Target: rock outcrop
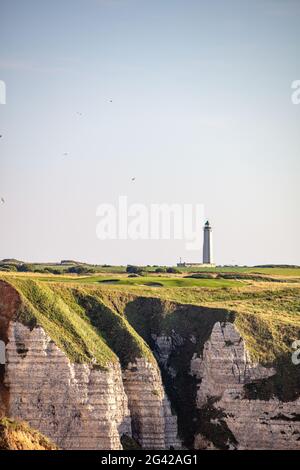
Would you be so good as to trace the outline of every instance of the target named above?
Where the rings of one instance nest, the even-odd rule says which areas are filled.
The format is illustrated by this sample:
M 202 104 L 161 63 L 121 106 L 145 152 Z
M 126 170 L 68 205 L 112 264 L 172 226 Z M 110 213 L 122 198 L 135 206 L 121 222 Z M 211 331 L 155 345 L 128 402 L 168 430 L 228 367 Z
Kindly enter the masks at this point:
M 8 392 L 9 399 L 6 405 L 6 415 L 19 418 L 27 422 L 33 427 L 51 438 L 62 449 L 122 449 L 120 439 L 123 434 L 132 435 L 140 444 L 144 449 L 157 449 L 180 448 L 180 442 L 177 437 L 177 421 L 171 411 L 170 404 L 163 387 L 158 367 L 142 358 L 137 358 L 135 363 L 122 372 L 119 364 L 110 364 L 106 371 L 87 364 L 72 364 L 66 356 L 53 342 L 40 326 L 32 330 L 18 322 L 11 322 L 8 329 L 7 361 L 4 384 Z
M 104 304 L 99 296 L 64 288 L 45 288 L 30 281 L 24 288 L 24 294 L 8 283 L 0 280 L 0 340 L 5 343 L 6 362 L 0 366 L 0 415 L 23 420 L 52 440 L 61 449 L 122 449 L 126 439 L 146 449 L 192 448 L 201 449 L 300 449 L 300 402 L 298 381 L 291 383 L 291 393 L 281 393 L 287 385 L 279 374 L 278 363 L 269 368 L 253 363 L 248 355 L 244 341 L 236 327 L 234 312 L 223 309 L 174 304 L 164 306 L 163 302 L 146 298 L 130 301 L 118 312 Z
M 239 449 L 300 449 L 300 398 L 285 403 L 274 396 L 267 400 L 259 399 L 248 399 L 245 390 L 245 386 L 258 383 L 275 375 L 276 371 L 273 367 L 267 368 L 251 362 L 243 340 L 232 322 L 216 322 L 212 330 L 210 337 L 205 343 L 201 354 L 193 353 L 190 365 L 190 374 L 195 380 L 194 387 L 196 391 L 194 399 L 194 421 L 198 421 L 200 432 L 195 427 L 194 442 L 193 447 L 197 449 L 212 449 L 216 448 Z M 153 335 L 155 343 L 154 349 L 159 362 L 168 375 L 172 380 L 172 385 L 176 384 L 178 371 L 172 366 L 171 355 L 184 354 L 185 343 L 189 344 L 189 349 L 194 340 L 193 336 L 187 339 L 179 338 L 177 333 L 173 332 L 170 336 L 163 335 L 159 336 Z M 213 436 L 219 436 L 214 443 Z
M 221 418 L 216 418 L 215 423 L 225 422 L 234 439 L 228 439 L 228 448 L 247 449 L 295 449 L 300 448 L 300 399 L 290 402 L 283 402 L 274 397 L 269 400 L 254 399 L 250 400 L 245 398 L 245 385 L 258 382 L 274 375 L 276 371 L 272 368 L 266 368 L 256 364 L 251 364 L 243 340 L 233 324 L 229 323 L 222 324 L 218 322 L 214 327 L 210 338 L 205 344 L 202 358 L 194 356 L 191 362 L 191 374 L 200 379 L 200 383 L 197 394 L 197 408 L 205 408 L 209 402 L 213 403 L 213 407 Z M 196 436 L 196 440 L 201 440 L 201 436 Z
M 169 400 L 162 385 L 160 372 L 156 364 L 149 362 L 142 358 L 138 358 L 134 364 L 129 364 L 127 369 L 123 373 L 124 388 L 128 397 L 131 412 L 133 437 L 139 441 L 143 448 L 148 449 L 161 449 L 180 448 L 181 444 L 177 436 L 177 418 L 172 414 Z
M 27 422 L 33 427 L 52 439 L 62 449 L 121 449 L 120 436 L 124 433 L 131 435 L 131 425 L 127 399 L 123 386 L 121 370 L 119 364 L 110 364 L 107 370 L 100 370 L 96 367 L 86 364 L 72 364 L 62 351 L 57 347 L 43 329 L 39 327 L 32 330 L 18 322 L 11 322 L 8 329 L 7 362 L 4 383 L 8 391 L 9 398 L 5 415 L 19 418 Z
M 155 361 L 140 357 L 122 369 L 118 359 L 101 367 L 94 363 L 77 363 L 70 360 L 38 323 L 30 327 L 18 320 L 18 314 L 22 301 L 18 292 L 6 283 L 0 282 L 0 337 L 6 345 L 6 364 L 1 366 L 0 415 L 23 420 L 48 437 L 61 449 L 122 449 L 122 435 L 132 436 L 141 447 L 147 449 L 158 449 L 179 448 L 181 444 L 177 437 L 177 419 L 173 414 L 163 386 L 160 371 Z

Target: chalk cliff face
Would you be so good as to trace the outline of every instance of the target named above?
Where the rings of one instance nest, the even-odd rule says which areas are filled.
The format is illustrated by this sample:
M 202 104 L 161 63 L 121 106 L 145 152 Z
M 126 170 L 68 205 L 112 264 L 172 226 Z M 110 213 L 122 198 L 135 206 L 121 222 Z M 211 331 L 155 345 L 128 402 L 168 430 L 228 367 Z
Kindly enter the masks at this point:
M 249 400 L 245 398 L 244 385 L 254 383 L 275 375 L 276 371 L 272 368 L 265 368 L 256 364 L 251 364 L 242 338 L 231 323 L 220 324 L 216 322 L 210 338 L 205 345 L 202 359 L 194 357 L 191 362 L 191 373 L 202 380 L 197 395 L 197 407 L 201 408 L 207 404 L 208 400 L 215 401 L 214 406 L 219 412 L 234 437 L 234 442 L 228 442 L 229 446 L 240 449 L 264 449 L 268 448 L 281 449 L 291 449 L 300 448 L 300 399 L 290 402 L 281 402 L 275 398 L 268 400 L 253 399 Z
M 61 322 L 65 341 L 78 320 L 68 308 L 77 308 L 72 299 L 66 310 L 61 309 L 58 315 L 55 309 L 47 316 L 53 303 L 41 304 L 41 314 L 33 319 L 23 314 L 24 299 L 15 288 L 0 280 L 0 340 L 4 341 L 6 349 L 6 365 L 0 365 L 0 415 L 23 420 L 52 440 L 61 449 L 122 449 L 123 435 L 145 449 L 193 448 L 198 449 L 300 449 L 300 397 L 296 392 L 295 398 L 281 398 L 269 388 L 266 395 L 259 387 L 262 382 L 272 381 L 278 372 L 275 367 L 265 367 L 251 362 L 243 340 L 234 323 L 232 313 L 225 310 L 175 304 L 164 305 L 156 299 L 137 299 L 126 305 L 123 314 L 103 307 L 99 298 L 94 297 L 94 304 L 89 297 L 84 307 L 78 314 L 82 323 L 84 318 L 84 334 L 95 335 L 96 327 L 105 340 L 106 352 L 111 350 L 106 365 L 99 365 L 83 336 L 76 336 L 76 341 L 65 346 L 62 341 L 59 348 L 53 339 L 59 316 L 67 315 L 75 321 L 66 328 Z M 79 346 L 77 342 L 82 340 L 81 351 L 87 350 L 87 360 L 74 360 L 68 353 L 69 345 Z M 46 326 L 51 320 L 51 335 Z M 66 296 L 58 302 L 71 300 Z M 44 292 L 38 291 L 35 296 L 41 296 Z M 285 383 L 280 382 L 280 387 L 285 388 Z M 88 310 L 90 316 L 83 317 Z M 149 344 L 152 352 L 142 338 Z
M 71 449 L 121 449 L 120 436 L 124 433 L 131 435 L 131 425 L 127 397 L 124 391 L 120 366 L 116 364 L 110 364 L 107 371 L 102 371 L 87 364 L 72 364 L 65 355 L 53 342 L 41 327 L 35 328 L 31 331 L 20 323 L 12 322 L 9 327 L 7 350 L 7 363 L 4 383 L 9 393 L 7 415 L 20 418 L 28 422 L 32 426 L 51 438 L 60 448 Z
M 6 409 L 6 415 L 20 418 L 52 439 L 62 449 L 122 449 L 120 438 L 124 434 L 131 436 L 133 431 L 133 436 L 142 447 L 148 449 L 166 449 L 172 447 L 180 448 L 180 443 L 177 437 L 177 428 L 176 417 L 172 415 L 169 402 L 163 387 L 158 367 L 142 358 L 137 358 L 136 362 L 122 372 L 119 364 L 109 364 L 107 370 L 100 370 L 96 367 L 86 364 L 72 364 L 65 355 L 53 342 L 43 329 L 39 327 L 32 330 L 18 322 L 11 322 L 8 329 L 7 360 L 4 382 L 9 397 Z
M 140 446 L 147 449 L 167 449 L 171 446 L 178 448 L 181 444 L 177 437 L 177 417 L 172 415 L 169 401 L 164 390 L 158 365 L 143 358 L 139 358 L 122 370 L 119 362 L 110 362 L 104 370 L 95 364 L 72 363 L 40 326 L 29 328 L 13 318 L 21 303 L 21 299 L 11 287 L 2 284 L 2 296 L 0 302 L 0 322 L 2 337 L 6 344 L 6 364 L 1 371 L 1 387 L 0 414 L 23 420 L 50 438 L 62 449 L 122 449 L 121 439 L 122 435 L 133 436 Z
M 181 444 L 177 436 L 177 421 L 176 416 L 172 415 L 170 403 L 163 387 L 160 374 L 158 367 L 142 358 L 138 358 L 134 364 L 129 364 L 123 375 L 124 386 L 129 402 L 131 412 L 133 436 L 140 442 L 143 448 L 150 449 L 161 449 L 180 448 Z
M 203 433 L 194 433 L 194 448 L 203 449 L 220 448 L 207 436 L 223 432 L 222 447 L 230 449 L 300 449 L 300 399 L 288 402 L 283 402 L 274 397 L 268 400 L 255 399 L 247 400 L 244 386 L 257 383 L 275 375 L 276 371 L 272 368 L 266 368 L 256 364 L 252 364 L 248 356 L 243 340 L 233 324 L 228 322 L 216 322 L 212 330 L 210 338 L 205 342 L 202 355 L 193 354 L 190 364 L 190 375 L 196 379 L 197 390 L 194 404 L 203 428 Z M 157 355 L 163 367 L 176 379 L 176 371 L 168 367 L 168 360 L 174 349 L 174 337 L 161 336 L 155 338 Z

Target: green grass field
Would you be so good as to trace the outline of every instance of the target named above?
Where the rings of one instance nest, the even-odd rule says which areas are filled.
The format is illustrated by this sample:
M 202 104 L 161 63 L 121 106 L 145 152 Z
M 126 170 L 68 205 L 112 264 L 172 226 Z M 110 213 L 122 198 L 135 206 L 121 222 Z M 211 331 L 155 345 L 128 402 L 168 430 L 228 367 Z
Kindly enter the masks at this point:
M 135 278 L 110 276 L 99 276 L 75 277 L 73 278 L 61 276 L 50 277 L 39 277 L 38 279 L 45 282 L 54 281 L 82 284 L 120 285 L 127 286 L 143 286 L 156 288 L 165 287 L 208 287 L 212 288 L 233 287 L 238 286 L 242 283 L 240 281 L 219 279 L 193 279 L 177 277 L 142 276 L 139 276 Z
M 69 269 L 81 267 L 91 272 L 90 275 L 103 274 L 126 274 L 126 266 L 94 265 L 82 262 L 73 261 L 57 263 L 24 263 L 23 261 L 11 259 L 12 260 L 4 260 L 0 261 L 0 271 L 4 270 L 8 271 L 9 267 L 16 269 L 23 264 L 27 265 L 27 270 L 30 272 L 42 273 L 47 274 L 51 274 L 51 270 L 56 272 L 54 274 L 58 276 L 68 274 Z M 258 274 L 271 276 L 294 277 L 300 277 L 300 267 L 276 265 L 268 265 L 260 267 L 250 266 L 218 266 L 213 268 L 198 266 L 174 268 L 179 270 L 182 274 L 197 273 L 233 273 Z M 141 266 L 145 276 L 155 274 L 156 269 L 160 268 L 167 269 L 167 266 L 159 266 L 153 265 L 151 266 Z
M 122 285 L 137 286 L 160 287 L 209 287 L 213 288 L 230 287 L 238 286 L 240 283 L 237 281 L 232 280 L 214 279 L 198 279 L 178 278 L 151 276 L 145 277 L 141 277 L 135 278 L 122 278 L 116 281 L 107 281 Z M 100 278 L 97 282 L 102 283 L 108 282 Z
M 118 347 L 111 348 L 105 332 L 110 330 L 109 326 L 101 324 L 100 335 L 95 336 L 94 325 L 86 324 L 87 311 L 93 312 L 93 301 L 109 323 L 113 317 L 105 308 L 109 307 L 113 311 L 122 312 L 127 304 L 139 298 L 152 299 L 160 299 L 164 302 L 175 302 L 182 305 L 193 305 L 211 309 L 224 309 L 229 312 L 235 312 L 237 326 L 241 332 L 254 359 L 261 362 L 271 362 L 275 358 L 289 353 L 292 342 L 300 337 L 300 282 L 272 282 L 252 280 L 218 279 L 202 279 L 188 278 L 183 275 L 154 275 L 131 277 L 125 274 L 118 274 L 87 276 L 51 276 L 28 273 L 4 273 L 0 277 L 13 284 L 22 294 L 26 300 L 27 307 L 25 320 L 30 322 L 30 318 L 35 318 L 64 350 L 77 360 L 84 361 L 96 356 L 97 363 L 102 365 L 110 360 L 114 361 L 114 353 Z M 133 337 L 127 326 L 122 325 L 115 319 L 115 331 L 127 330 L 129 337 Z M 84 299 L 89 298 L 88 304 L 78 302 L 78 292 L 82 293 Z
M 100 272 L 88 274 L 71 274 L 64 272 L 66 265 L 61 265 L 60 274 L 21 272 L 0 272 L 1 279 L 7 279 L 22 292 L 27 306 L 26 315 L 36 319 L 52 336 L 57 343 L 75 360 L 85 361 L 95 356 L 98 364 L 103 365 L 115 359 L 115 351 L 120 352 L 113 341 L 113 348 L 105 335 L 105 329 L 101 323 L 100 334 L 95 334 L 95 326 L 86 323 L 87 306 L 79 305 L 75 292 L 81 290 L 86 295 L 97 296 L 93 301 L 106 317 L 114 320 L 116 331 L 126 330 L 135 345 L 137 340 L 130 329 L 130 325 L 122 325 L 105 309 L 108 304 L 113 312 L 117 306 L 120 312 L 124 307 L 124 303 L 129 302 L 134 298 L 158 298 L 166 302 L 176 302 L 180 304 L 224 309 L 235 312 L 236 324 L 243 335 L 254 359 L 264 362 L 271 361 L 282 354 L 287 354 L 290 342 L 300 337 L 300 268 L 286 267 L 264 267 L 180 268 L 180 273 L 167 274 L 153 272 L 157 267 L 144 267 L 144 275 L 135 276 L 127 275 L 125 267 L 120 266 L 92 267 Z M 199 272 L 204 278 L 187 277 Z M 39 269 L 54 265 L 38 264 Z M 138 343 L 141 351 L 144 347 L 142 343 Z M 137 346 L 131 346 L 135 351 Z M 122 351 L 122 357 L 127 355 Z

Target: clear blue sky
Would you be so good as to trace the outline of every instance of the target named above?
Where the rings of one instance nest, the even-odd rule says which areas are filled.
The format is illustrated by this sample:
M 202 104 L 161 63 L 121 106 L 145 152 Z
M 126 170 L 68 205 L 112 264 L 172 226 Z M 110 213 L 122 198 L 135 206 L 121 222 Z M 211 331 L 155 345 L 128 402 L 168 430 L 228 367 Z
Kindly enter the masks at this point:
M 174 264 L 181 255 L 185 260 L 201 261 L 201 253 L 185 251 L 185 243 L 181 241 L 118 241 L 102 242 L 96 238 L 96 207 L 103 202 L 116 202 L 119 195 L 127 195 L 131 202 L 202 203 L 214 229 L 215 258 L 218 263 L 256 264 L 261 263 L 300 263 L 299 241 L 300 237 L 299 207 L 300 105 L 291 105 L 291 82 L 300 78 L 300 2 L 296 0 L 64 0 L 0 0 L 0 78 L 7 84 L 7 104 L 0 107 L 0 196 L 5 198 L 5 204 L 0 205 L 0 258 L 9 257 L 40 261 L 72 258 L 98 263 Z M 133 175 L 137 178 L 133 185 L 130 180 Z

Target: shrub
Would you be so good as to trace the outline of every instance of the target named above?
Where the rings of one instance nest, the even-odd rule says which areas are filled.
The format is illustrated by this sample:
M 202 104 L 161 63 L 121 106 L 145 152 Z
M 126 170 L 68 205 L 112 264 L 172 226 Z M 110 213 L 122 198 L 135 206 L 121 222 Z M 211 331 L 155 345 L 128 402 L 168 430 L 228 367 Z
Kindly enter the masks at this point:
M 213 279 L 217 277 L 215 274 L 211 273 L 193 273 L 193 274 L 185 276 L 186 278 L 203 279 Z
M 137 266 L 128 265 L 126 269 L 127 274 L 128 273 L 135 274 L 142 274 L 143 270 L 141 267 Z
M 63 273 L 62 271 L 58 269 L 50 268 L 49 271 L 50 272 L 55 275 L 59 275 Z
M 174 267 L 171 267 L 167 268 L 166 272 L 168 273 L 177 274 L 181 274 L 181 271 Z
M 0 267 L 0 271 L 15 272 L 17 271 L 17 267 L 15 265 L 9 264 L 1 264 Z
M 17 266 L 17 271 L 20 272 L 33 272 L 34 270 L 32 265 L 24 263 L 21 264 Z
M 165 273 L 167 272 L 166 268 L 160 267 L 159 267 L 155 269 L 155 273 Z
M 89 267 L 82 266 L 78 265 L 80 266 L 73 266 L 69 268 L 68 267 L 67 273 L 82 274 L 88 274 L 96 271 L 93 269 Z

